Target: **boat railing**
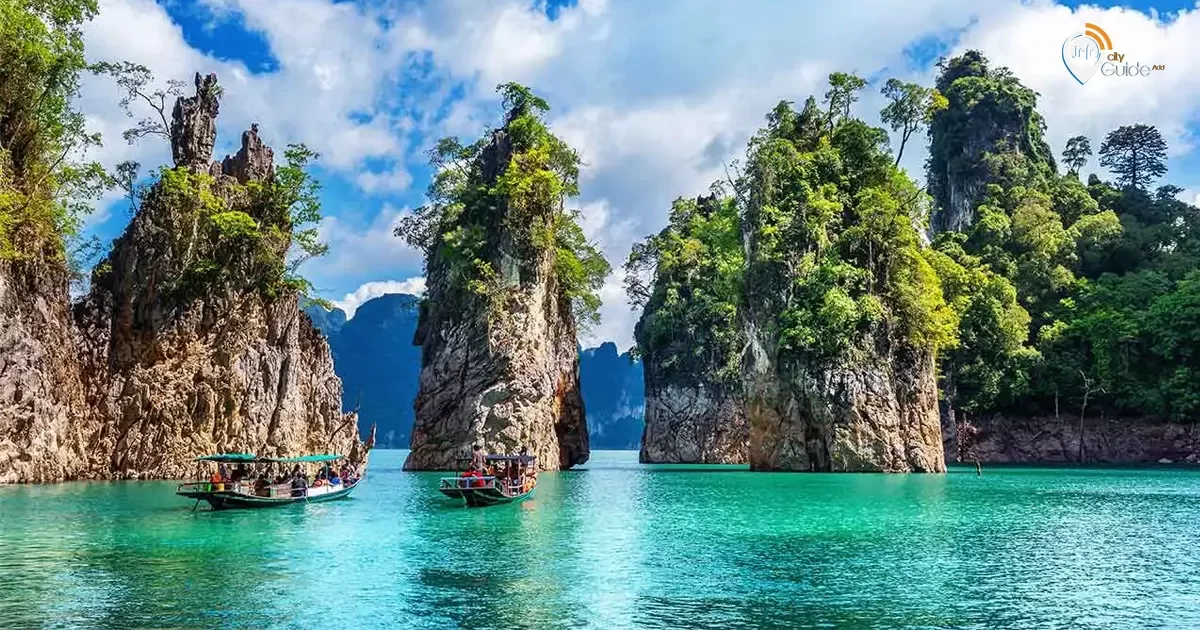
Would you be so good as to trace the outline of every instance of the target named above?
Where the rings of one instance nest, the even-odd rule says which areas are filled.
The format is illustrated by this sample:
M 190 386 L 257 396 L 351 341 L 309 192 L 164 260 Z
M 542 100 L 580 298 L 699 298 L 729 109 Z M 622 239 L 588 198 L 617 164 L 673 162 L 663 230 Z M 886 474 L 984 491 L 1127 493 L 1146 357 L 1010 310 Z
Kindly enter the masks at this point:
M 205 481 L 187 482 L 178 484 L 176 493 L 230 492 L 253 497 L 284 498 L 293 497 L 296 491 L 304 490 L 304 494 L 297 496 L 308 496 L 308 489 L 316 486 L 309 486 L 302 488 L 293 488 L 290 482 L 275 484 L 269 484 L 263 488 L 267 493 L 257 492 L 254 481 L 221 482 Z M 348 484 L 334 484 L 340 488 L 351 487 L 361 480 L 361 477 Z
M 442 488 L 465 489 L 483 489 L 496 487 L 497 477 L 493 476 L 457 476 L 455 477 L 444 477 L 440 479 Z

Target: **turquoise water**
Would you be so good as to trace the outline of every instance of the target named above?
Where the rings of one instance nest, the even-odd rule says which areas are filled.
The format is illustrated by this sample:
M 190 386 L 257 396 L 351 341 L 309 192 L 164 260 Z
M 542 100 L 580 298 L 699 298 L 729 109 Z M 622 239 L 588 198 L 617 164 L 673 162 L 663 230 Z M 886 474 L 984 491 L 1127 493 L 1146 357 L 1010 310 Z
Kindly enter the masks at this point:
M 636 452 L 598 452 L 584 470 L 542 475 L 535 499 L 523 504 L 474 510 L 450 506 L 435 490 L 437 474 L 402 473 L 402 451 L 374 452 L 369 481 L 351 500 L 260 511 L 194 512 L 162 482 L 82 483 L 0 488 L 0 628 L 213 628 L 217 627 L 380 628 L 578 628 L 1015 627 L 1084 628 L 1200 627 L 1200 472 L 1176 470 L 988 469 L 982 478 L 963 468 L 942 476 L 757 474 L 734 467 L 649 467 L 636 465 Z

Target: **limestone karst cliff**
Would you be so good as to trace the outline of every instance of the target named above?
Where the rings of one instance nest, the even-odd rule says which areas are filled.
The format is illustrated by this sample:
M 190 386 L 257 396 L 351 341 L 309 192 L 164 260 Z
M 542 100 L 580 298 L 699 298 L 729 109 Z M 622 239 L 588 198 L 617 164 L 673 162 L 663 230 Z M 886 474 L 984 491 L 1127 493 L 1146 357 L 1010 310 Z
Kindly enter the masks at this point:
M 644 306 L 634 333 L 645 367 L 645 426 L 639 458 L 644 463 L 746 463 L 749 435 L 739 381 L 740 352 L 746 343 L 737 318 L 744 262 L 737 208 L 734 200 L 713 195 L 696 199 L 679 199 L 674 203 L 667 228 L 635 245 L 627 266 L 626 286 L 634 304 Z
M 442 140 L 433 156 L 440 173 L 430 188 L 430 202 L 399 230 L 426 253 L 427 293 L 422 305 L 414 342 L 422 347 L 422 364 L 410 453 L 406 469 L 454 469 L 477 442 L 488 452 L 515 454 L 524 446 L 544 469 L 568 468 L 588 460 L 588 433 L 580 390 L 576 332 L 578 320 L 587 318 L 599 304 L 595 294 L 609 267 L 583 237 L 573 212 L 564 209 L 564 199 L 577 194 L 578 156 L 546 129 L 539 116 L 548 106 L 522 86 L 511 84 L 502 87 L 508 112 L 503 125 L 477 143 L 465 147 L 452 140 Z
M 84 408 L 84 399 L 78 363 L 73 344 L 68 306 L 66 269 L 61 265 L 44 261 L 0 261 L 0 483 L 55 481 L 80 475 L 85 471 L 89 444 L 88 424 L 79 421 Z
M 800 112 L 783 102 L 768 116 L 768 126 L 752 139 L 738 191 L 746 207 L 744 223 L 747 265 L 741 315 L 747 344 L 742 363 L 742 383 L 750 429 L 749 462 L 755 470 L 937 472 L 945 470 L 933 366 L 937 347 L 950 339 L 954 326 L 937 277 L 925 259 L 913 220 L 922 212 L 918 188 L 893 165 L 885 133 L 848 116 L 855 78 L 832 75 L 828 109 L 818 108 L 811 97 Z
M 927 163 L 929 192 L 933 196 L 935 207 L 930 226 L 933 233 L 964 230 L 976 221 L 976 208 L 988 184 L 994 183 L 1005 175 L 1004 156 L 1017 157 L 1025 161 L 1031 172 L 1054 173 L 1054 157 L 1044 138 L 1045 122 L 1036 109 L 1036 93 L 1025 87 L 1008 71 L 989 68 L 988 61 L 977 51 L 971 50 L 944 63 L 936 87 L 948 100 L 949 106 L 934 115 L 930 128 L 930 155 Z
M 32 278 L 0 266 L 0 320 L 12 320 L 0 337 L 0 364 L 13 366 L 0 381 L 5 402 L 0 411 L 0 481 L 51 481 L 76 478 L 154 478 L 186 476 L 194 471 L 194 457 L 211 452 L 249 451 L 269 456 L 342 451 L 364 461 L 368 445 L 359 441 L 355 415 L 342 413 L 342 389 L 325 339 L 298 308 L 298 290 L 286 273 L 286 258 L 294 230 L 292 207 L 303 193 L 287 188 L 304 177 L 277 180 L 272 151 L 259 140 L 256 126 L 243 134 L 241 150 L 221 163 L 212 161 L 220 94 L 215 76 L 197 77 L 195 95 L 177 100 L 170 129 L 175 167 L 163 169 L 142 199 L 129 226 L 93 273 L 89 292 L 69 310 L 65 280 L 54 276 Z
M 132 221 L 94 273 L 90 293 L 75 308 L 88 406 L 97 424 L 91 447 L 92 466 L 100 475 L 170 477 L 187 473 L 196 454 L 227 451 L 247 451 L 267 455 L 349 451 L 360 448 L 354 415 L 342 413 L 342 386 L 334 372 L 328 344 L 298 307 L 298 293 L 280 278 L 292 236 L 287 194 L 276 186 L 272 150 L 259 139 L 256 125 L 243 134 L 240 151 L 220 163 L 212 161 L 219 93 L 215 76 L 197 77 L 195 95 L 177 100 L 170 129 L 175 168 L 165 170 L 147 194 Z

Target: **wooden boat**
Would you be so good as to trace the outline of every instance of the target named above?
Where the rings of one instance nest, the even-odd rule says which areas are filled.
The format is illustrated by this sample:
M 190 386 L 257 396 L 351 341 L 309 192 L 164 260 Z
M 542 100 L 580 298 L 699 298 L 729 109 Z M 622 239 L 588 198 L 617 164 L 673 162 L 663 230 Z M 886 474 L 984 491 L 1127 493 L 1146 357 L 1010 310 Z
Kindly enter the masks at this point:
M 498 455 L 485 457 L 485 471 L 467 471 L 457 476 L 440 478 L 439 491 L 447 497 L 464 500 L 467 507 L 483 507 L 522 501 L 532 496 L 536 488 L 537 478 L 536 458 L 528 456 L 513 456 Z
M 335 483 L 329 478 L 337 476 L 328 474 L 333 463 L 346 458 L 335 454 L 277 458 L 260 457 L 247 453 L 208 455 L 197 458 L 197 462 L 217 465 L 221 471 L 229 464 L 235 464 L 248 474 L 236 480 L 232 476 L 216 473 L 206 481 L 188 482 L 177 485 L 176 494 L 195 500 L 197 506 L 201 500 L 207 502 L 214 510 L 275 507 L 300 503 L 314 503 L 346 498 L 362 483 L 366 471 L 344 484 L 339 477 Z M 256 472 L 262 475 L 273 469 L 286 471 L 289 466 L 296 468 L 315 464 L 327 474 L 318 473 L 310 486 L 305 475 L 303 483 L 293 478 L 281 483 L 267 483 L 255 480 Z

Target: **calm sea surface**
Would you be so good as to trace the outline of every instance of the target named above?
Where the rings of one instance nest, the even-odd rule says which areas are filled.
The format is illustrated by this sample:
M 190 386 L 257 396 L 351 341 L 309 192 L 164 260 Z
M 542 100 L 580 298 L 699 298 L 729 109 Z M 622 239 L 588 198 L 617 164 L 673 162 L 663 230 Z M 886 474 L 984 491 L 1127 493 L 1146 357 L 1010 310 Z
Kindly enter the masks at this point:
M 982 478 L 963 468 L 946 475 L 758 474 L 736 467 L 638 466 L 634 452 L 597 452 L 584 470 L 542 475 L 535 499 L 522 504 L 479 509 L 456 508 L 434 490 L 439 475 L 402 473 L 403 451 L 374 452 L 369 480 L 351 500 L 259 511 L 195 512 L 163 482 L 81 483 L 0 488 L 0 628 L 515 628 L 766 628 L 827 627 L 1200 628 L 1200 471 L 1167 470 L 988 469 Z

